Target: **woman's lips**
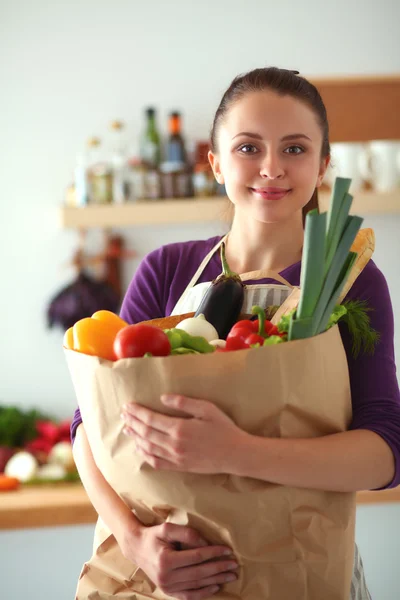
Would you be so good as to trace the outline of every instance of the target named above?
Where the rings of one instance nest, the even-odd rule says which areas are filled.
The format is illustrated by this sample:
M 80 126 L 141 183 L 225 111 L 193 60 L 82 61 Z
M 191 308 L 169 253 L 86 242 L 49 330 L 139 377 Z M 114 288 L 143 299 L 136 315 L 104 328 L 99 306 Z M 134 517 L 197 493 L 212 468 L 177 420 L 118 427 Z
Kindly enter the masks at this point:
M 266 200 L 279 200 L 286 196 L 290 191 L 289 189 L 268 187 L 270 188 L 250 188 L 252 192 Z

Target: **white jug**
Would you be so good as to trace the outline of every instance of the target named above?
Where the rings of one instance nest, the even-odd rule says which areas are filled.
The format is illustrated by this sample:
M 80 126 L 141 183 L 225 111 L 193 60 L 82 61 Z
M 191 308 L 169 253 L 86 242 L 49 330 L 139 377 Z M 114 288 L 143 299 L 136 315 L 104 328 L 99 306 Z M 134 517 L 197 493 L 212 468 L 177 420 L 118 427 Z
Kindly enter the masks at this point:
M 347 177 L 352 179 L 350 193 L 353 193 L 363 188 L 364 182 L 360 166 L 361 157 L 365 151 L 364 144 L 356 142 L 340 142 L 331 144 L 331 162 L 324 177 L 324 181 L 328 186 L 332 187 L 336 177 Z
M 361 155 L 360 166 L 363 177 L 369 182 L 374 190 L 381 193 L 390 192 L 400 187 L 400 141 L 392 140 L 372 140 Z

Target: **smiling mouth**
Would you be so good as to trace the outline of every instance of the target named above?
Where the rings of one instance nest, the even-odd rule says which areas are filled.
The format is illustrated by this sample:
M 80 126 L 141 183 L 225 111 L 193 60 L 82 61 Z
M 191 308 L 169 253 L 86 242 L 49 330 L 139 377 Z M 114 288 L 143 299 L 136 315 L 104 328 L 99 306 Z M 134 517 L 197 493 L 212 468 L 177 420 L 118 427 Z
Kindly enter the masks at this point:
M 282 188 L 274 188 L 270 187 L 270 188 L 264 187 L 266 188 L 250 188 L 251 191 L 258 196 L 264 199 L 271 200 L 277 200 L 281 199 L 287 195 L 291 190 Z

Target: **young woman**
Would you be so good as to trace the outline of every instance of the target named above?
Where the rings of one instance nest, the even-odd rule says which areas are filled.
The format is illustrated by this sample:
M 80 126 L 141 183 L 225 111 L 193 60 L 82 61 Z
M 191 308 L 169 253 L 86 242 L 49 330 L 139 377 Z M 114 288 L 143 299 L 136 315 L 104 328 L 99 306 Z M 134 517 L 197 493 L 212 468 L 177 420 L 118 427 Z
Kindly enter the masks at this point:
M 200 398 L 162 397 L 164 404 L 185 411 L 192 419 L 170 418 L 134 404 L 124 407 L 125 433 L 133 439 L 133 447 L 156 469 L 171 469 L 197 473 L 230 473 L 284 485 L 341 492 L 394 487 L 400 484 L 400 397 L 394 358 L 394 328 L 392 307 L 386 280 L 371 260 L 349 291 L 348 298 L 366 300 L 371 309 L 371 326 L 380 333 L 380 341 L 373 355 L 362 354 L 355 360 L 351 352 L 351 340 L 345 326 L 340 328 L 349 368 L 353 409 L 353 420 L 349 431 L 314 439 L 259 438 L 245 433 L 213 404 Z M 246 283 L 245 311 L 255 303 L 266 306 L 283 302 L 289 291 L 285 283 L 299 285 L 302 253 L 304 217 L 309 210 L 317 206 L 317 192 L 330 161 L 329 129 L 325 107 L 316 88 L 296 72 L 266 67 L 237 77 L 224 94 L 213 123 L 209 159 L 217 181 L 225 184 L 228 196 L 234 207 L 233 224 L 225 240 L 227 259 L 232 269 L 244 275 Z M 95 465 L 78 411 L 73 424 L 74 454 L 83 483 L 94 506 L 111 531 L 125 556 L 140 566 L 164 592 L 179 599 L 196 600 L 211 597 L 223 583 L 236 577 L 237 563 L 223 554 L 230 549 L 210 545 L 196 532 L 188 528 L 168 524 L 145 528 L 136 518 L 105 481 Z M 222 270 L 219 255 L 220 236 L 211 239 L 167 245 L 149 254 L 142 262 L 129 287 L 120 315 L 129 323 L 196 310 L 208 285 Z M 351 599 L 368 599 L 361 561 L 356 551 Z M 176 542 L 181 542 L 181 551 L 176 550 Z

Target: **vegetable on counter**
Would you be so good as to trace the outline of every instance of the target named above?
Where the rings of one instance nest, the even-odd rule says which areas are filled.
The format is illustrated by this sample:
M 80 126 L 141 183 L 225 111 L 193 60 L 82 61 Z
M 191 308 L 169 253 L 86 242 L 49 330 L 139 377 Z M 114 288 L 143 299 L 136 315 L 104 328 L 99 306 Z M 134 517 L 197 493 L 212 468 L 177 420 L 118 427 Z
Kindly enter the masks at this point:
M 222 272 L 210 285 L 195 314 L 195 318 L 203 314 L 206 320 L 214 326 L 217 331 L 217 335 L 212 339 L 226 339 L 228 333 L 239 317 L 243 305 L 244 297 L 244 285 L 239 275 L 230 270 L 225 255 L 225 245 L 222 241 L 220 255 L 221 253 Z
M 12 491 L 18 489 L 20 485 L 20 483 L 18 479 L 14 477 L 10 477 L 2 474 L 0 474 L 0 494 L 1 492 Z
M 39 464 L 35 457 L 31 453 L 24 451 L 20 451 L 15 453 L 6 465 L 4 473 L 6 476 L 15 478 L 22 482 L 28 481 L 37 475 Z

